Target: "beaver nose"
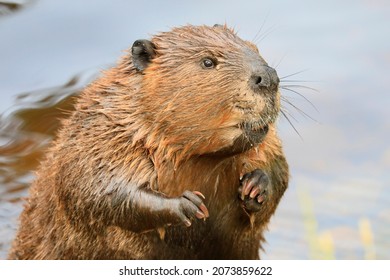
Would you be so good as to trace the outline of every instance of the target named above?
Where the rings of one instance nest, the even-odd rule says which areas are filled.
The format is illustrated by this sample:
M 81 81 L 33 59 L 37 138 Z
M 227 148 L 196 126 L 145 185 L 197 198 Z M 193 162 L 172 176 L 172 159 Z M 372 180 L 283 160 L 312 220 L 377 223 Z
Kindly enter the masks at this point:
M 277 74 L 276 70 L 266 65 L 262 65 L 255 68 L 250 78 L 249 83 L 251 87 L 254 91 L 256 91 L 262 88 L 275 89 L 276 89 L 280 81 Z

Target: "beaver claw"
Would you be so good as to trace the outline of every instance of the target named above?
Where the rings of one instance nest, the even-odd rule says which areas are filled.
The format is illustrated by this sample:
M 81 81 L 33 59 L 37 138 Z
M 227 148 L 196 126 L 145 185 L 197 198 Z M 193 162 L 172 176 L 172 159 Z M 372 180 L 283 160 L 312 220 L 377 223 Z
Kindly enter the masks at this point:
M 243 207 L 248 211 L 252 212 L 256 212 L 260 210 L 262 204 L 266 199 L 269 192 L 270 181 L 268 175 L 263 171 L 259 169 L 255 169 L 253 172 L 247 173 L 241 178 L 240 182 L 239 193 L 239 197 L 242 201 Z
M 191 226 L 191 221 L 193 218 L 204 219 L 209 218 L 209 213 L 207 208 L 203 202 L 204 197 L 203 194 L 197 191 L 185 191 L 182 196 L 178 200 L 178 204 L 175 213 L 182 223 L 187 227 Z

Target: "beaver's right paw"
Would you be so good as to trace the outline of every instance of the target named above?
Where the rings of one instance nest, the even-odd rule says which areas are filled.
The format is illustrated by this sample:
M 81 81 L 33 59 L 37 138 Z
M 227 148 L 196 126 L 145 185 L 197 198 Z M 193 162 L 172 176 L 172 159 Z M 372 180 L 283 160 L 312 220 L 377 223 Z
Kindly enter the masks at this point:
M 191 220 L 195 218 L 201 219 L 205 219 L 209 217 L 209 213 L 207 208 L 203 202 L 204 197 L 203 194 L 197 191 L 185 191 L 180 198 L 175 199 L 175 207 L 171 210 L 175 211 L 172 214 L 178 218 L 181 223 L 188 227 L 191 226 Z

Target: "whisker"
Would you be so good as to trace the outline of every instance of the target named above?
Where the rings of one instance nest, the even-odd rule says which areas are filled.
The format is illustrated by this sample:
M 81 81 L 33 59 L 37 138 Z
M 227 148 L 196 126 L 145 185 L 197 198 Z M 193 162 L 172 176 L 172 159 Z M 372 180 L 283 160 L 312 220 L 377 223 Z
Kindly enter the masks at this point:
M 287 90 L 294 93 L 298 95 L 308 102 L 317 112 L 319 112 L 317 108 L 309 99 L 299 92 L 290 88 L 286 87 L 281 87 L 282 89 Z
M 298 119 L 294 117 L 295 116 L 291 113 L 290 112 L 286 107 L 282 106 L 281 105 L 281 110 L 285 111 L 283 112 L 289 115 L 295 122 L 299 123 Z
M 305 89 L 313 91 L 317 93 L 319 93 L 319 90 L 318 90 L 314 88 L 302 85 L 298 85 L 286 84 L 288 85 L 283 85 L 283 87 L 284 89 L 289 88 L 296 88 Z
M 285 77 L 280 77 L 280 80 L 282 80 L 289 77 L 294 76 L 309 70 L 310 69 L 305 69 L 300 71 L 284 76 Z
M 290 105 L 291 106 L 298 112 L 303 116 L 308 118 L 318 123 L 318 121 L 312 117 L 296 106 L 290 101 L 288 99 L 284 98 L 282 98 L 282 102 L 283 101 Z
M 287 51 L 281 58 L 279 61 L 273 68 L 277 69 L 280 65 L 287 55 Z
M 281 83 L 291 82 L 292 83 L 296 83 L 300 82 L 305 83 L 313 83 L 317 81 L 303 80 L 280 80 Z
M 294 130 L 298 135 L 301 139 L 302 141 L 303 139 L 302 137 L 291 121 L 283 110 L 280 111 L 282 114 L 286 119 L 292 127 Z
M 315 109 L 316 112 L 320 112 L 319 111 L 316 106 L 303 94 L 299 91 L 305 90 L 309 90 L 312 92 L 319 93 L 320 91 L 316 89 L 306 85 L 302 85 L 302 83 L 311 83 L 314 81 L 303 80 L 287 79 L 293 76 L 300 74 L 309 70 L 304 68 L 304 70 L 298 71 L 280 78 L 280 86 L 279 86 L 281 90 L 285 90 L 296 94 L 310 104 L 311 107 Z M 290 110 L 286 110 L 286 105 L 288 105 L 304 117 L 309 119 L 317 123 L 318 121 L 298 107 L 292 103 L 288 97 L 281 95 L 280 99 L 282 103 L 280 111 L 281 113 L 286 119 L 294 130 L 299 136 L 303 140 L 302 136 L 300 134 L 297 129 L 294 125 L 290 118 L 297 122 L 299 121 L 291 114 Z
M 256 41 L 254 41 L 255 44 L 259 44 L 260 43 L 268 36 L 273 32 L 276 30 L 276 26 L 275 25 L 269 28 L 269 29 L 265 31 L 263 35 L 259 37 Z
M 263 21 L 259 30 L 254 37 L 252 41 L 252 42 L 256 42 L 257 39 L 258 41 L 258 35 L 259 37 L 264 27 L 267 20 L 268 20 L 269 14 L 270 13 L 268 13 Z

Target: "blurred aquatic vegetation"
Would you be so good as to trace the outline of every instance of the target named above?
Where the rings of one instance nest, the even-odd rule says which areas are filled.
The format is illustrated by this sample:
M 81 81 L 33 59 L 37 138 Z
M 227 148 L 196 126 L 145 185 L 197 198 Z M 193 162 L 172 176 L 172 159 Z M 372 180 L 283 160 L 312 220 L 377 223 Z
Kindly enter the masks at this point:
M 307 241 L 309 245 L 309 259 L 335 259 L 334 250 L 334 245 L 331 233 L 327 232 L 320 234 L 318 228 L 318 221 L 315 216 L 313 202 L 307 190 L 303 190 L 302 188 L 298 188 L 298 196 L 302 214 L 303 216 L 304 231 L 305 231 Z
M 362 245 L 364 249 L 364 259 L 368 260 L 372 259 L 376 259 L 375 247 L 372 228 L 371 227 L 371 223 L 369 219 L 364 217 L 359 220 L 359 231 L 362 244 Z
M 360 259 L 364 259 L 368 260 L 372 259 L 376 259 L 375 249 L 374 236 L 371 226 L 371 222 L 368 218 L 364 217 L 359 218 L 357 222 L 357 228 L 338 229 L 328 228 L 325 230 L 319 231 L 319 221 L 315 214 L 315 209 L 312 197 L 310 195 L 307 188 L 301 187 L 297 189 L 299 202 L 303 219 L 305 235 L 305 239 L 307 240 L 309 249 L 309 259 L 316 259 L 324 260 L 329 259 L 337 259 L 337 254 L 340 249 L 334 241 L 341 236 L 345 239 L 353 239 L 356 235 L 360 237 L 359 241 L 355 246 L 355 254 L 360 248 L 363 252 L 363 256 L 357 255 L 351 255 L 347 258 Z M 352 233 L 358 233 L 356 234 L 350 234 Z

